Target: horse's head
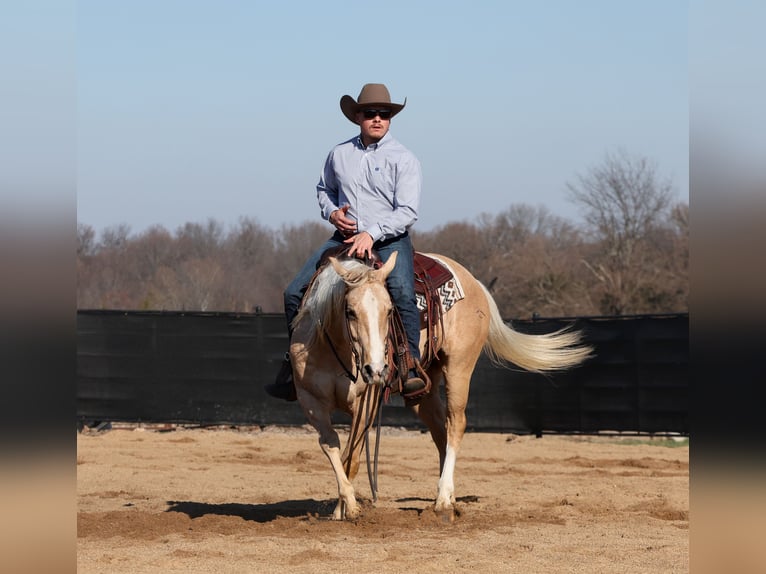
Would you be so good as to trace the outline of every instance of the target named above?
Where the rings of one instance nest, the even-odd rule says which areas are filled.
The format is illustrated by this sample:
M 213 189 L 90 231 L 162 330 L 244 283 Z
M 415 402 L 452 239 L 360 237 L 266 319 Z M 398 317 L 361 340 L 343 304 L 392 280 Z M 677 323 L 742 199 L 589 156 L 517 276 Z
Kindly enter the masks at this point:
M 384 384 L 389 376 L 387 351 L 390 315 L 393 309 L 393 304 L 386 286 L 386 279 L 396 263 L 397 254 L 395 251 L 380 269 L 374 269 L 358 265 L 351 268 L 344 267 L 337 259 L 330 257 L 330 263 L 346 285 L 345 302 L 345 316 L 349 338 L 364 380 L 367 384 Z

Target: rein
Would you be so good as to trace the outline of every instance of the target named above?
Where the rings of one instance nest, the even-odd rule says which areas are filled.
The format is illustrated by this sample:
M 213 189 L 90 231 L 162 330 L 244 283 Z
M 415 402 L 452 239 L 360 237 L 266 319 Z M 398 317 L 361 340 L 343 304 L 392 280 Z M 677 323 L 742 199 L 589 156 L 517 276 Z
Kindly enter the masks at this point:
M 383 399 L 387 387 L 381 386 L 377 395 L 375 395 L 376 389 L 372 386 L 368 386 L 365 390 L 360 408 L 364 408 L 365 416 L 363 431 L 363 436 L 366 458 L 366 464 L 373 502 L 377 502 L 378 482 L 378 467 Z M 328 332 L 323 328 L 325 337 L 336 359 L 342 368 L 347 378 L 356 384 L 360 370 L 360 360 L 352 340 L 350 328 L 346 318 L 346 332 L 349 339 L 356 369 L 356 375 L 352 374 L 350 370 L 343 362 Z M 373 423 L 376 425 L 376 432 L 374 454 L 371 459 L 369 430 Z M 352 443 L 359 439 L 355 434 L 360 430 L 354 427 L 349 438 Z M 346 468 L 347 474 L 350 468 Z
M 379 391 L 373 386 L 367 386 L 361 399 L 360 410 L 364 409 L 365 416 L 363 427 L 360 416 L 350 430 L 348 452 L 352 453 L 362 439 L 365 447 L 367 468 L 373 502 L 377 501 L 378 460 L 380 439 L 383 398 L 385 391 L 385 387 L 381 387 Z M 374 456 L 371 457 L 371 451 L 369 437 L 370 428 L 375 420 L 377 425 L 376 432 L 376 440 L 374 452 Z M 344 470 L 348 476 L 352 463 L 350 456 L 344 462 Z
M 382 399 L 385 392 L 385 388 L 381 387 L 376 401 L 367 401 L 367 407 L 365 413 L 365 448 L 367 469 L 373 502 L 377 502 L 378 470 L 378 460 L 381 430 L 381 424 L 383 400 Z M 373 421 L 369 419 L 372 408 L 370 402 L 376 402 L 374 417 L 376 426 L 376 432 L 374 456 L 371 464 L 369 437 L 369 430 Z M 372 395 L 374 391 L 374 388 L 369 388 L 366 393 Z
M 358 355 L 355 351 L 353 345 L 351 345 L 353 355 L 356 368 L 356 376 L 350 370 L 343 362 L 328 332 L 323 327 L 324 335 L 336 359 L 342 368 L 345 374 L 352 382 L 356 383 L 358 379 L 358 375 L 360 371 L 359 359 Z M 348 326 L 347 331 L 348 333 Z

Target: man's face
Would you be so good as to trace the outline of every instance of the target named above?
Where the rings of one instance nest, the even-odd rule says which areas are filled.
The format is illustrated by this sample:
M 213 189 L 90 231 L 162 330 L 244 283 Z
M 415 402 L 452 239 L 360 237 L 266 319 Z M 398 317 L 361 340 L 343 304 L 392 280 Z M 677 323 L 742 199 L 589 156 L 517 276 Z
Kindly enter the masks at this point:
M 365 145 L 369 145 L 372 143 L 376 143 L 388 132 L 390 125 L 390 110 L 382 107 L 376 108 L 366 108 L 356 113 L 357 122 L 360 126 L 362 139 Z M 385 118 L 380 116 L 386 116 Z

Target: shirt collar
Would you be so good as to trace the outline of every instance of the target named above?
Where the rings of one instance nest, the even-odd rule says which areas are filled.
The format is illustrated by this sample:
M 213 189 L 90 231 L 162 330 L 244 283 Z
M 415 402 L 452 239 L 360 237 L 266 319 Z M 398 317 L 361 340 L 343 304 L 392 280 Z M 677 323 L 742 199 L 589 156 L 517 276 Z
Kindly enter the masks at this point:
M 383 136 L 379 142 L 371 144 L 368 148 L 365 148 L 360 135 L 356 136 L 356 144 L 358 148 L 364 150 L 368 149 L 371 150 L 375 150 L 385 144 L 391 139 L 390 130 Z

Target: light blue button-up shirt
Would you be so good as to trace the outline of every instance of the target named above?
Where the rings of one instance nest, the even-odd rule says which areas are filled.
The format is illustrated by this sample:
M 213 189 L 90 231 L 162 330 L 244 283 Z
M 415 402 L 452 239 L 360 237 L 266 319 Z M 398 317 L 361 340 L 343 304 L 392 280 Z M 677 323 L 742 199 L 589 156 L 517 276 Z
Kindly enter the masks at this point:
M 400 236 L 417 220 L 422 184 L 421 164 L 413 154 L 388 133 L 377 143 L 365 148 L 359 136 L 335 146 L 328 155 L 317 188 L 317 195 L 322 217 L 328 220 L 331 213 L 346 204 L 350 205 L 347 216 L 356 220 L 358 232 L 367 231 L 375 242 Z

